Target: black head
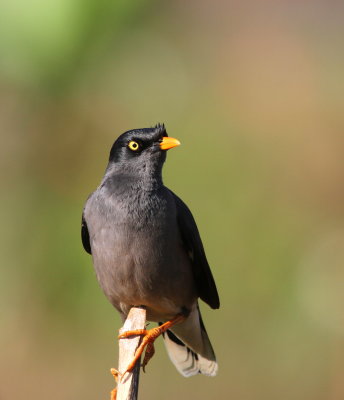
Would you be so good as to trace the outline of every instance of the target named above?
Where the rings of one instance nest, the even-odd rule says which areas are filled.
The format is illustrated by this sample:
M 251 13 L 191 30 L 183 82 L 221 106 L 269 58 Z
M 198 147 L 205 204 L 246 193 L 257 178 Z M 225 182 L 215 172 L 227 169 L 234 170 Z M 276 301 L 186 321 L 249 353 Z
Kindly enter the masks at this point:
M 128 131 L 119 136 L 113 145 L 110 152 L 109 161 L 111 163 L 121 163 L 125 162 L 133 164 L 143 159 L 154 159 L 163 163 L 166 158 L 166 152 L 160 148 L 160 144 L 163 140 L 163 138 L 168 136 L 164 126 L 159 124 L 154 127 L 150 128 L 136 129 Z
M 125 175 L 133 177 L 153 177 L 160 178 L 163 164 L 166 158 L 166 150 L 177 146 L 181 143 L 176 139 L 168 137 L 165 127 L 159 124 L 151 128 L 137 129 L 128 131 L 119 136 L 113 145 L 110 153 L 109 162 L 106 175 Z
M 101 185 L 104 186 L 112 192 L 116 191 L 126 193 L 130 190 L 144 189 L 149 191 L 160 187 L 162 183 L 162 167 L 166 157 L 166 150 L 180 145 L 180 142 L 176 139 L 168 137 L 164 125 L 159 124 L 151 128 L 137 129 L 128 131 L 119 136 L 113 145 L 110 152 L 109 162 Z

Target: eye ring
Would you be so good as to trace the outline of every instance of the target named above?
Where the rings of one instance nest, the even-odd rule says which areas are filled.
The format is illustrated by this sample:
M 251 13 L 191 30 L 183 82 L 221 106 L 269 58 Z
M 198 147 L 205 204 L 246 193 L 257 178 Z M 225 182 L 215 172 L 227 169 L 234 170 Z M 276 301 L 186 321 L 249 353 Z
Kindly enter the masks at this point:
M 131 140 L 128 144 L 129 149 L 133 151 L 138 151 L 140 147 L 139 143 L 133 140 Z

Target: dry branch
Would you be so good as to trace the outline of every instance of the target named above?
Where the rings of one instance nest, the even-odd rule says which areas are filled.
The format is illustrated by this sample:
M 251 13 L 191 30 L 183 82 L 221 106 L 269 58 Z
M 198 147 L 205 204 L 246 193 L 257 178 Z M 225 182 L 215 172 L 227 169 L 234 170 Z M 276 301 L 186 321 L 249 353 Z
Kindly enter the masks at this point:
M 131 373 L 126 373 L 122 380 L 121 377 L 121 373 L 126 370 L 133 358 L 141 340 L 141 336 L 130 336 L 129 338 L 121 339 L 119 341 L 119 376 L 117 390 L 117 400 L 137 400 L 138 396 L 139 379 L 140 369 L 140 362 L 137 362 L 135 367 Z M 145 329 L 146 317 L 146 309 L 138 307 L 132 307 L 124 324 L 120 331 L 120 333 L 131 330 Z

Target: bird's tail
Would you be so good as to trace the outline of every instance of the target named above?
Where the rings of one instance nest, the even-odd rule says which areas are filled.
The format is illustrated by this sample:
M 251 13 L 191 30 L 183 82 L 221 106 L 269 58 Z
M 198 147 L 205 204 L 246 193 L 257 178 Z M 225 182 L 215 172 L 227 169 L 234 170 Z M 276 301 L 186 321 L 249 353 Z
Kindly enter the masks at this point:
M 166 348 L 170 358 L 179 372 L 184 376 L 187 377 L 200 373 L 209 376 L 215 376 L 218 370 L 218 366 L 214 352 L 210 341 L 204 326 L 200 312 L 198 307 L 192 311 L 187 320 L 180 324 L 174 326 L 163 335 Z

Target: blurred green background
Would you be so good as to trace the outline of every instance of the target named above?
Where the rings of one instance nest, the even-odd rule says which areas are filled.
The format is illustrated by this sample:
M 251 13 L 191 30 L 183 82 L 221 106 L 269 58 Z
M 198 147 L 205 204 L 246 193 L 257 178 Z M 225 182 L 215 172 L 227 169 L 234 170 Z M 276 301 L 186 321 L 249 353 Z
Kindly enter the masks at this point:
M 80 241 L 80 220 L 83 203 L 102 177 L 113 140 L 125 130 L 165 123 L 169 134 L 181 140 L 182 146 L 170 152 L 164 171 L 165 183 L 185 200 L 196 217 L 219 290 L 222 306 L 217 312 L 202 305 L 205 321 L 221 366 L 217 378 L 197 376 L 186 380 L 175 371 L 159 339 L 156 355 L 141 378 L 140 399 L 189 399 L 284 400 L 339 400 L 344 398 L 344 137 L 343 132 L 344 46 L 343 3 L 338 1 L 204 1 L 177 1 L 31 0 L 3 0 L 0 5 L 0 88 L 1 237 L 0 320 L 1 328 L 0 399 L 105 400 L 114 384 L 108 368 L 117 366 L 117 332 L 121 321 L 98 287 L 90 258 L 83 250 Z

